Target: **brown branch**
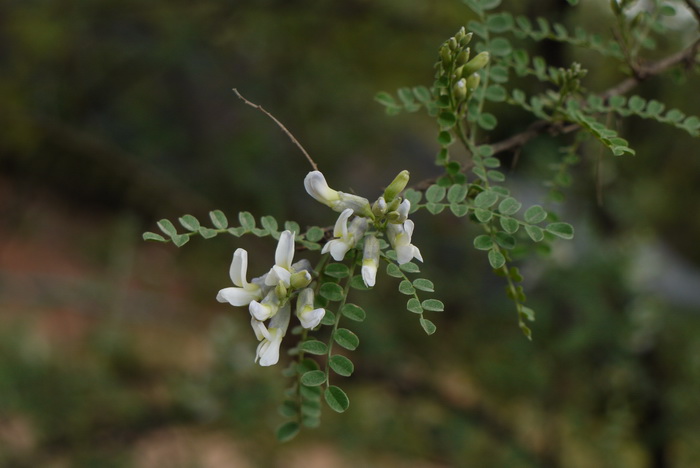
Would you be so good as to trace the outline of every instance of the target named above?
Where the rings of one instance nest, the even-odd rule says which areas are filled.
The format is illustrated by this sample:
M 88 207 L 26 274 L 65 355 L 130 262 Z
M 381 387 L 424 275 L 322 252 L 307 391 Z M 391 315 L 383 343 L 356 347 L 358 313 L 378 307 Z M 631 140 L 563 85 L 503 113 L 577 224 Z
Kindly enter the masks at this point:
M 261 106 L 254 103 L 244 98 L 236 88 L 233 88 L 234 93 L 242 100 L 248 105 L 260 111 L 266 115 L 275 122 L 278 126 L 290 139 L 302 152 L 311 165 L 314 170 L 318 170 L 317 165 L 307 152 L 299 142 L 287 128 L 276 118 L 270 113 Z
M 691 10 L 699 24 L 700 26 L 700 5 L 699 5 L 694 1 L 696 0 L 684 0 L 687 7 Z

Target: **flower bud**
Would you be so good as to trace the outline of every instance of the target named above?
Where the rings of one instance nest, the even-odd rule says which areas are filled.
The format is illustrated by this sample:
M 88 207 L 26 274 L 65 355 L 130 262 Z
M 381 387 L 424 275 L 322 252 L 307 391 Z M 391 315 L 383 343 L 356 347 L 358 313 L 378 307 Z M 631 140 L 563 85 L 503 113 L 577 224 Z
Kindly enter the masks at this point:
M 489 52 L 481 52 L 469 61 L 465 66 L 463 72 L 465 76 L 470 75 L 475 72 L 483 68 L 488 64 L 490 57 Z
M 372 207 L 372 211 L 373 213 L 376 217 L 380 217 L 384 215 L 386 213 L 387 209 L 387 205 L 386 201 L 383 197 L 383 196 L 378 198 L 375 202 Z
M 452 55 L 447 45 L 445 44 L 444 43 L 442 47 L 441 47 L 439 52 L 440 58 L 444 66 L 449 66 L 452 60 Z
M 463 77 L 455 83 L 452 90 L 453 96 L 457 102 L 463 101 L 467 96 L 467 90 L 466 81 Z
M 471 92 L 477 88 L 480 82 L 480 76 L 478 73 L 474 73 L 466 79 L 466 87 L 469 92 Z
M 470 56 L 470 50 L 471 49 L 467 48 L 458 54 L 456 61 L 457 65 L 462 65 L 466 64 L 469 60 Z
M 363 281 L 367 287 L 372 287 L 375 285 L 376 277 L 379 261 L 379 242 L 376 237 L 372 235 L 367 235 L 365 239 L 363 254 L 362 269 L 361 269 Z
M 460 39 L 459 40 L 459 45 L 462 47 L 464 47 L 468 45 L 472 39 L 473 33 L 469 32 L 471 33 L 466 34 Z
M 311 274 L 306 270 L 301 270 L 291 275 L 290 280 L 290 285 L 295 289 L 300 289 L 304 288 L 310 284 L 312 280 Z
M 386 202 L 390 202 L 394 200 L 398 194 L 402 192 L 406 186 L 410 178 L 410 173 L 406 170 L 401 171 L 384 191 L 383 197 Z
M 321 321 L 325 314 L 325 309 L 321 308 L 314 309 L 314 296 L 313 289 L 309 288 L 301 290 L 298 296 L 296 306 L 296 314 L 300 321 L 303 328 L 308 329 L 315 328 Z
M 453 37 L 449 39 L 448 44 L 451 51 L 455 52 L 457 51 L 459 47 L 457 41 L 454 37 Z

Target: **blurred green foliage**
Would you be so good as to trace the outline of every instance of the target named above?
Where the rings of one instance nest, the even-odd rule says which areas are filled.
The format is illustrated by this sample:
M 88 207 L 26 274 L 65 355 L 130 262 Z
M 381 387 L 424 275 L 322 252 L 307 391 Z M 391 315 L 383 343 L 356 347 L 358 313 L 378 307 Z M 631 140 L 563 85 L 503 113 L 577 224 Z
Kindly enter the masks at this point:
M 213 305 L 215 291 L 225 284 L 234 238 L 201 243 L 173 256 L 168 273 L 187 281 L 187 316 L 169 316 L 155 327 L 163 353 L 181 357 L 181 343 L 169 327 L 198 338 L 210 356 L 199 366 L 159 362 L 137 338 L 143 317 L 115 322 L 107 307 L 91 311 L 97 323 L 81 342 L 48 348 L 37 338 L 26 311 L 3 301 L 0 340 L 0 466 L 148 466 L 135 450 L 169 427 L 225 434 L 250 466 L 286 466 L 323 445 L 340 455 L 324 466 L 343 466 L 694 467 L 698 459 L 700 373 L 699 222 L 700 159 L 694 142 L 684 132 L 632 117 L 620 131 L 637 151 L 637 156 L 612 159 L 597 147 L 585 148 L 563 210 L 575 216 L 578 240 L 555 251 L 551 259 L 519 265 L 527 274 L 529 300 L 539 312 L 530 344 L 512 324 L 512 311 L 485 260 L 456 237 L 453 218 L 416 214 L 417 240 L 447 310 L 435 318 L 438 334 L 427 338 L 412 316 L 399 305 L 392 277 L 378 277 L 379 294 L 359 299 L 369 316 L 355 331 L 362 341 L 354 355 L 357 369 L 348 386 L 354 402 L 343 417 L 326 413 L 323 430 L 308 431 L 290 446 L 278 447 L 270 434 L 279 419 L 270 405 L 283 390 L 277 371 L 251 367 L 254 347 L 245 318 Z M 32 237 L 27 206 L 38 198 L 56 210 L 86 256 L 102 257 L 106 220 L 139 219 L 144 221 L 191 212 L 203 219 L 214 206 L 232 213 L 243 210 L 293 219 L 313 206 L 301 187 L 307 164 L 283 134 L 263 116 L 234 98 L 232 86 L 273 113 L 296 135 L 329 177 L 361 192 L 376 190 L 400 168 L 431 177 L 439 171 L 431 164 L 438 147 L 431 124 L 415 114 L 388 119 L 371 97 L 379 90 L 430 82 L 437 46 L 470 18 L 469 10 L 456 1 L 261 1 L 139 2 L 131 1 L 55 2 L 8 1 L 0 5 L 0 128 L 0 175 L 17 202 L 1 211 L 3 233 L 13 238 Z M 606 33 L 613 21 L 601 2 L 583 2 L 575 8 L 553 1 L 504 3 L 504 9 L 534 17 L 539 15 Z M 530 176 L 547 169 L 562 142 L 541 138 L 506 158 L 522 197 L 547 189 L 530 183 Z M 576 55 L 591 72 L 584 86 L 604 90 L 622 76 L 604 58 L 557 44 L 521 43 L 562 66 Z M 698 77 L 674 73 L 645 81 L 635 92 L 697 115 L 700 98 L 687 81 Z M 686 44 L 697 29 L 690 15 L 676 17 L 673 29 L 659 41 L 659 57 Z M 495 141 L 523 128 L 522 113 L 500 113 Z M 114 255 L 151 255 L 135 233 Z M 71 209 L 93 217 L 100 228 L 66 215 Z M 245 245 L 271 257 L 271 247 L 247 239 Z M 172 466 L 209 466 L 204 461 L 173 459 Z M 205 312 L 207 326 L 192 326 L 199 305 Z M 310 223 L 327 222 L 321 215 L 307 213 Z M 3 282 L 13 273 L 3 265 Z M 27 320 L 24 328 L 5 324 Z M 142 281 L 141 271 L 125 273 Z M 26 434 L 21 444 L 13 434 Z

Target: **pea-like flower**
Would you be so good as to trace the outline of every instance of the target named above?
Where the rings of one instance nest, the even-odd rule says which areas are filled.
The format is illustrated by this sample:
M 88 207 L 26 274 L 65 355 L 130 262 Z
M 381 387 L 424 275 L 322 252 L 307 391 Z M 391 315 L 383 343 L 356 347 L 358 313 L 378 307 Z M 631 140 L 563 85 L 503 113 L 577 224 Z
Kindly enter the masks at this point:
M 294 272 L 292 268 L 292 262 L 294 254 L 294 235 L 290 230 L 286 230 L 280 234 L 280 236 L 275 254 L 275 264 L 264 279 L 267 286 L 276 286 L 281 282 L 285 288 L 290 286 L 291 276 Z
M 220 290 L 216 296 L 217 301 L 223 303 L 227 302 L 234 306 L 245 306 L 256 300 L 260 300 L 263 295 L 260 285 L 255 282 L 249 284 L 246 279 L 248 259 L 248 255 L 246 250 L 239 248 L 234 253 L 233 259 L 229 271 L 231 280 L 236 287 L 229 287 Z
M 282 340 L 285 335 L 289 325 L 291 312 L 289 302 L 279 309 L 279 312 L 270 320 L 269 327 L 266 327 L 264 323 L 253 318 L 251 320 L 251 324 L 257 338 L 260 342 L 256 350 L 255 362 L 262 366 L 270 366 L 276 364 L 279 360 L 279 351 Z
M 334 260 L 338 261 L 342 261 L 347 251 L 353 248 L 362 236 L 366 230 L 368 225 L 367 219 L 362 217 L 356 217 L 348 226 L 348 219 L 353 214 L 353 210 L 348 208 L 341 213 L 335 225 L 333 234 L 336 238 L 325 244 L 322 250 L 322 253 L 330 252 Z
M 375 284 L 379 260 L 379 254 L 380 248 L 378 239 L 373 235 L 366 235 L 364 243 L 363 258 L 361 271 L 363 280 L 367 287 L 373 287 Z
M 407 220 L 402 224 L 395 224 L 389 223 L 387 226 L 387 235 L 390 243 L 396 252 L 398 264 L 403 264 L 410 261 L 414 258 L 422 262 L 423 260 L 419 249 L 411 243 L 411 240 L 414 228 L 414 224 L 412 220 Z
M 312 288 L 306 288 L 301 290 L 297 298 L 296 309 L 296 314 L 300 321 L 303 328 L 308 329 L 315 328 L 323 318 L 325 314 L 325 308 L 314 308 L 314 294 Z
M 373 218 L 373 215 L 369 201 L 363 197 L 334 190 L 329 187 L 323 175 L 320 171 L 312 171 L 307 174 L 304 181 L 304 185 L 307 192 L 316 200 L 332 208 L 334 211 L 341 212 L 347 209 L 351 209 L 355 213 L 362 216 Z

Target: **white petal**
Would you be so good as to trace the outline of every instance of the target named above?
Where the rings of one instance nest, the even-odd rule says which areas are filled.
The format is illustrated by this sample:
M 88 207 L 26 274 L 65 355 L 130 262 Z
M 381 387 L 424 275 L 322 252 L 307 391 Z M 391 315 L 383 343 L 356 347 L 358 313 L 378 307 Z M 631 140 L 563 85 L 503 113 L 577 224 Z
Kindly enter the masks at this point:
M 400 245 L 396 247 L 397 261 L 398 264 L 404 264 L 408 262 L 413 258 L 414 254 L 413 245 Z
M 279 360 L 279 350 L 282 337 L 274 336 L 272 340 L 265 340 L 260 343 L 256 351 L 256 359 L 260 366 L 270 366 L 276 364 Z
M 230 268 L 230 277 L 234 285 L 241 287 L 245 287 L 247 284 L 246 277 L 247 271 L 248 255 L 246 250 L 239 248 L 234 253 L 232 262 Z
M 412 220 L 406 220 L 403 225 L 403 230 L 404 230 L 408 237 L 409 243 L 411 239 L 413 234 L 414 228 L 414 224 Z
M 219 291 L 216 298 L 217 301 L 223 303 L 227 302 L 234 306 L 245 306 L 251 303 L 251 301 L 258 300 L 261 298 L 262 294 L 259 288 L 255 290 L 233 287 L 228 287 Z
M 332 240 L 326 245 L 330 245 L 330 250 L 332 258 L 337 261 L 342 261 L 345 255 L 350 248 L 350 246 L 346 243 L 341 240 Z
M 291 266 L 294 254 L 294 235 L 290 230 L 286 230 L 281 233 L 275 255 L 275 264 L 289 270 Z
M 347 222 L 349 218 L 353 213 L 353 209 L 345 209 L 339 216 L 335 224 L 333 233 L 335 237 L 340 237 L 338 238 L 346 237 L 348 230 L 347 226 Z
M 258 341 L 265 339 L 271 340 L 271 336 L 263 322 L 257 320 L 253 317 L 251 317 L 251 326 L 253 329 Z
M 422 262 L 423 262 L 423 259 L 419 250 L 418 247 L 414 246 L 412 246 L 413 248 L 413 257 Z
M 297 272 L 305 270 L 309 272 L 313 271 L 312 266 L 309 260 L 307 259 L 302 259 L 292 264 L 292 271 Z
M 303 328 L 308 329 L 316 328 L 325 315 L 325 308 L 318 308 L 316 309 L 309 309 L 303 312 L 299 315 L 299 319 Z
M 322 173 L 318 171 L 313 171 L 308 173 L 304 180 L 304 185 L 308 194 L 318 201 L 329 206 L 330 206 L 339 199 L 338 192 L 329 187 Z
M 353 247 L 357 241 L 363 236 L 368 226 L 368 222 L 366 218 L 360 217 L 356 217 L 350 224 L 348 231 L 351 238 L 352 243 L 351 247 Z
M 364 265 L 361 270 L 362 276 L 364 282 L 367 287 L 372 287 L 375 285 L 377 269 L 376 265 Z
M 277 313 L 270 321 L 270 327 L 280 331 L 280 340 L 286 333 L 290 321 L 291 313 L 291 307 L 288 301 Z
M 254 319 L 261 322 L 266 320 L 273 316 L 276 311 L 277 313 L 277 308 L 274 304 L 266 303 L 261 303 L 256 301 L 252 301 L 249 306 L 249 310 Z
M 290 283 L 291 272 L 282 267 L 274 265 L 266 277 L 265 282 L 266 286 L 276 286 L 279 282 L 283 283 L 285 287 L 289 287 Z

